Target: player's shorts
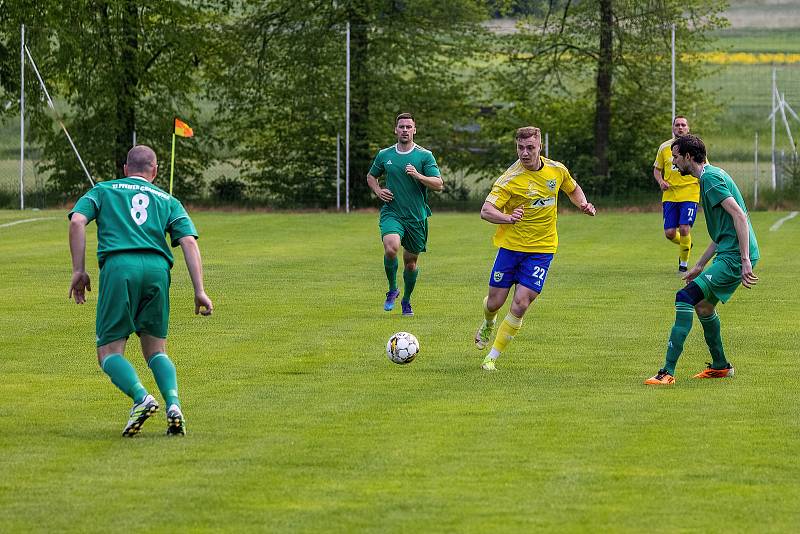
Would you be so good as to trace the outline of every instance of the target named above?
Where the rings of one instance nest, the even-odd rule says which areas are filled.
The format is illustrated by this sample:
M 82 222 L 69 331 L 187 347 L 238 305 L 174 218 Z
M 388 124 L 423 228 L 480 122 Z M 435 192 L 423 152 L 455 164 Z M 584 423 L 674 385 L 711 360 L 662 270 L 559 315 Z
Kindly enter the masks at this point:
M 498 251 L 489 281 L 489 286 L 501 288 L 510 288 L 513 284 L 518 283 L 541 294 L 554 253 L 535 253 L 512 251 L 501 247 Z
M 123 338 L 128 338 L 132 332 L 143 333 L 159 338 L 167 338 L 169 315 L 169 288 L 171 279 L 169 263 L 161 254 L 147 252 L 127 252 L 108 255 L 100 272 L 100 286 L 97 310 L 96 326 L 97 346 L 101 346 Z
M 706 269 L 693 280 L 702 290 L 706 300 L 715 305 L 719 302 L 726 303 L 741 284 L 741 265 L 739 255 L 725 255 L 723 256 L 717 256 L 711 266 Z M 755 267 L 758 260 L 752 260 L 752 266 Z
M 698 204 L 694 202 L 687 201 L 683 202 L 677 202 L 665 201 L 662 206 L 664 225 L 664 229 L 678 228 L 681 225 L 686 225 L 693 226 L 696 219 Z
M 407 251 L 414 254 L 419 254 L 426 251 L 426 246 L 428 234 L 428 224 L 427 220 L 415 222 L 409 222 L 400 218 L 393 213 L 387 210 L 381 210 L 380 215 L 379 225 L 381 233 L 381 239 L 388 234 L 398 234 L 401 239 L 401 245 Z

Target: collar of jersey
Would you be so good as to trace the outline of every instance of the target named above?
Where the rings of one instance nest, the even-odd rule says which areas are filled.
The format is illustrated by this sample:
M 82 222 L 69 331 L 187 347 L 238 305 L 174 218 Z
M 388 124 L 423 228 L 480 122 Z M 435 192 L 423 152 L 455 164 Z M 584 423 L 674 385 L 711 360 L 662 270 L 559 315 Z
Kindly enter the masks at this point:
M 149 183 L 150 183 L 148 180 L 141 176 L 137 175 L 130 175 L 132 176 L 128 176 L 125 178 L 130 178 L 143 180 Z
M 407 151 L 404 152 L 399 150 L 398 143 L 395 144 L 395 149 L 398 154 L 407 154 L 411 152 L 417 147 L 416 143 L 413 143 L 412 148 Z

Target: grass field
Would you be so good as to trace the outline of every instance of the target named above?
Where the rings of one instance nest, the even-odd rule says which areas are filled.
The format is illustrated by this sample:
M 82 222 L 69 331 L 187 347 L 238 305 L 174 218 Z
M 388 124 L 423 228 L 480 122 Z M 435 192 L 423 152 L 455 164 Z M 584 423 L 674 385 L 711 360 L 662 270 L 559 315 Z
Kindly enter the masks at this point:
M 800 452 L 797 411 L 798 254 L 800 216 L 772 231 L 768 229 L 787 213 L 759 212 L 752 215 L 764 258 L 755 270 L 762 280 L 752 291 L 741 289 L 720 311 L 727 351 L 738 372 L 735 378 L 700 382 L 689 378 L 709 360 L 697 320 L 678 368 L 675 387 L 651 389 L 641 383 L 661 365 L 674 310 L 676 248 L 662 237 L 660 214 L 601 213 L 593 219 L 568 212 L 559 220 L 561 244 L 545 289 L 493 375 L 479 370 L 480 354 L 471 343 L 494 254 L 490 241 L 492 227 L 473 214 L 435 214 L 414 300 L 416 317 L 382 312 L 384 280 L 375 214 L 326 214 L 196 213 L 209 291 L 217 306 L 212 318 L 193 317 L 191 287 L 180 257 L 173 272 L 171 355 L 177 366 L 189 433 L 184 439 L 166 439 L 161 413 L 132 441 L 119 437 L 130 405 L 96 366 L 93 331 L 96 294 L 81 308 L 66 300 L 70 271 L 64 212 L 0 212 L 0 299 L 0 375 L 3 379 L 0 418 L 0 531 L 190 531 L 458 532 L 607 531 L 789 532 L 800 522 Z M 392 365 L 383 354 L 387 337 L 399 330 L 413 331 L 421 341 L 422 355 L 410 366 Z M 152 377 L 138 356 L 132 358 L 146 387 L 157 393 Z M 701 220 L 696 232 L 695 259 L 708 241 Z M 33 217 L 53 218 L 10 226 L 6 223 Z M 90 258 L 90 273 L 97 284 L 96 263 Z

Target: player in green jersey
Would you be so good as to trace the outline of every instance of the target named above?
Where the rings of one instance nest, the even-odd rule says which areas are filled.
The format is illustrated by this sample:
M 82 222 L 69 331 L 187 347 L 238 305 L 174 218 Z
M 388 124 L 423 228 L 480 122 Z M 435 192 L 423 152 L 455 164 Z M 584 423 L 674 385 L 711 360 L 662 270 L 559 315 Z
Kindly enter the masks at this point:
M 704 209 L 707 228 L 711 239 L 710 245 L 684 277 L 688 284 L 676 294 L 676 319 L 670 334 L 664 367 L 644 383 L 652 385 L 673 385 L 676 364 L 692 325 L 694 312 L 698 315 L 712 359 L 705 370 L 695 375 L 694 378 L 720 378 L 732 376 L 735 370 L 727 359 L 723 348 L 719 318 L 714 307 L 719 302 L 727 302 L 740 284 L 749 289 L 759 281 L 753 270 L 760 256 L 757 243 L 742 195 L 730 176 L 723 170 L 706 163 L 706 149 L 701 139 L 691 134 L 676 139 L 671 146 L 673 162 L 681 172 L 699 178 L 701 203 Z M 704 268 L 713 256 L 715 260 L 710 267 Z
M 141 383 L 134 368 L 123 356 L 128 337 L 134 332 L 139 335 L 143 354 L 167 406 L 167 435 L 185 435 L 185 420 L 178 395 L 176 369 L 165 351 L 169 317 L 169 286 L 173 255 L 164 236 L 169 232 L 172 246 L 181 246 L 194 288 L 195 314 L 210 315 L 214 306 L 204 290 L 201 258 L 197 242 L 197 232 L 185 209 L 178 200 L 152 184 L 158 169 L 156 156 L 151 148 L 140 144 L 129 151 L 124 169 L 125 178 L 99 183 L 79 199 L 70 213 L 69 239 L 73 270 L 69 293 L 78 305 L 86 301 L 86 292 L 91 290 L 90 279 L 85 269 L 86 225 L 94 219 L 97 225 L 97 253 L 100 272 L 100 291 L 97 308 L 96 337 L 98 363 L 114 384 L 134 402 L 122 436 L 132 436 L 139 432 L 144 422 L 159 409 L 159 405 Z
M 403 316 L 413 316 L 410 298 L 415 286 L 418 274 L 417 262 L 419 254 L 425 251 L 428 233 L 428 217 L 432 214 L 427 202 L 428 190 L 441 191 L 445 187 L 437 164 L 432 153 L 413 142 L 416 130 L 414 117 L 409 113 L 402 113 L 396 117 L 395 133 L 397 137 L 397 143 L 378 152 L 367 175 L 367 183 L 372 190 L 384 203 L 380 211 L 379 225 L 384 248 L 384 266 L 389 288 L 384 305 L 384 311 L 391 311 L 399 294 L 397 285 L 398 253 L 402 244 L 404 268 L 403 276 L 404 290 L 401 306 Z M 385 174 L 385 185 L 381 186 L 377 179 Z

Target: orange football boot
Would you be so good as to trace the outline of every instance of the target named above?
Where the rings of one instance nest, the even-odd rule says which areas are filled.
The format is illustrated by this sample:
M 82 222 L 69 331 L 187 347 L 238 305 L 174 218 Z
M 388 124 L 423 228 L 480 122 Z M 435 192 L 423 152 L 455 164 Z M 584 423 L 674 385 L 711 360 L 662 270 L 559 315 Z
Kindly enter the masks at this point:
M 707 368 L 703 371 L 693 376 L 693 378 L 721 378 L 733 376 L 735 371 L 729 362 L 726 367 L 722 369 L 716 369 L 712 368 L 710 363 L 707 363 Z
M 644 381 L 644 384 L 651 385 L 670 385 L 674 384 L 675 380 L 673 376 L 669 372 L 664 369 L 660 369 L 657 374 L 650 378 Z

